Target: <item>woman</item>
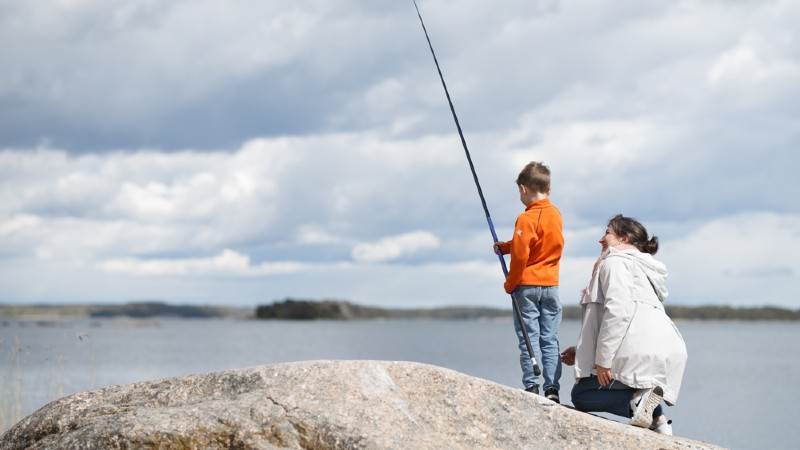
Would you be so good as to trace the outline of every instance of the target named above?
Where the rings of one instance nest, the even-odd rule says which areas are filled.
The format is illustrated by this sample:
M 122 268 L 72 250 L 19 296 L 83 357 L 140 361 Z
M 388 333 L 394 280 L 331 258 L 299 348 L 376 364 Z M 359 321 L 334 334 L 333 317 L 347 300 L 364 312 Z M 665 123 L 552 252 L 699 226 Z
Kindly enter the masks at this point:
M 671 406 L 677 399 L 687 359 L 685 343 L 676 327 L 666 314 L 662 303 L 667 297 L 666 280 L 667 274 L 666 267 L 651 256 L 659 250 L 657 237 L 648 238 L 647 230 L 635 219 L 617 215 L 609 221 L 605 236 L 599 241 L 603 250 L 594 267 L 591 282 L 582 295 L 582 322 L 577 347 L 570 347 L 561 354 L 563 364 L 575 365 L 577 381 L 572 390 L 572 401 L 577 410 L 604 412 L 631 418 L 631 425 L 649 428 L 659 433 L 672 434 L 671 422 L 665 416 L 660 405 L 662 399 Z

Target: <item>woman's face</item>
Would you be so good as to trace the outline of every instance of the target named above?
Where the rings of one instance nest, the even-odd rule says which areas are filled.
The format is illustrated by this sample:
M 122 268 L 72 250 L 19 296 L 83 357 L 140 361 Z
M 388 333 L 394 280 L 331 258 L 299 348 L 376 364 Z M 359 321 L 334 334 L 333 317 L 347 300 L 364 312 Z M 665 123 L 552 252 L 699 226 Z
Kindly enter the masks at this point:
M 599 241 L 599 242 L 604 250 L 610 247 L 615 248 L 621 245 L 626 243 L 626 241 L 615 234 L 612 228 L 608 226 L 605 234 Z

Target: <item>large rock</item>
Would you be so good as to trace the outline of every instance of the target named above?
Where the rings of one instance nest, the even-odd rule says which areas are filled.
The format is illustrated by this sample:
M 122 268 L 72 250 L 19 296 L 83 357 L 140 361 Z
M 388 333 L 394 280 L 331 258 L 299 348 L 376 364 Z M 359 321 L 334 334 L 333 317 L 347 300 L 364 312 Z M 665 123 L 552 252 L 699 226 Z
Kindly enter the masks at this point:
M 670 437 L 571 410 L 525 392 L 435 366 L 405 362 L 359 361 L 317 361 L 281 364 L 145 382 L 77 394 L 50 403 L 21 421 L 0 437 L 0 450 L 57 448 L 76 449 L 153 448 L 174 449 L 199 448 L 275 449 L 280 448 L 323 449 L 562 448 L 691 449 L 714 448 L 702 442 Z

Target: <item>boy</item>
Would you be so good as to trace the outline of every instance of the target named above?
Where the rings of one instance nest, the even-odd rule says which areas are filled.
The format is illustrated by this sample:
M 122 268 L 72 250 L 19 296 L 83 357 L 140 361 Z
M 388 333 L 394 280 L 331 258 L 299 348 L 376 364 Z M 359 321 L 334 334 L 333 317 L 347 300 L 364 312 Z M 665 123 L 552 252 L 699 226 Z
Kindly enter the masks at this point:
M 561 373 L 561 363 L 559 355 L 558 330 L 562 316 L 562 307 L 558 296 L 559 264 L 564 244 L 562 229 L 562 220 L 559 210 L 549 201 L 550 187 L 550 172 L 547 166 L 539 162 L 530 162 L 521 171 L 516 181 L 519 189 L 520 199 L 527 209 L 516 220 L 512 241 L 496 243 L 495 250 L 498 254 L 510 254 L 510 270 L 504 285 L 505 289 L 516 301 L 535 353 L 542 366 L 544 396 L 559 403 L 559 380 Z M 518 322 L 515 318 L 514 323 L 519 342 L 520 362 L 523 374 L 522 380 L 526 391 L 539 394 L 538 378 L 534 376 L 532 363 Z

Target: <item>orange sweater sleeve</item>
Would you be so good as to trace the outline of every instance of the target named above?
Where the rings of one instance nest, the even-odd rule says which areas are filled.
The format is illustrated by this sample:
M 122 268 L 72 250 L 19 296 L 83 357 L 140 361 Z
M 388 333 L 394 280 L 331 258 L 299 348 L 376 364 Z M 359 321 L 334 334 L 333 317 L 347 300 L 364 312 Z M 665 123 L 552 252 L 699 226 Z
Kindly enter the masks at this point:
M 510 246 L 510 264 L 509 273 L 504 285 L 506 292 L 510 294 L 521 282 L 523 272 L 529 259 L 532 242 L 537 238 L 535 232 L 533 224 L 524 214 L 519 216 L 515 224 L 514 234 Z

